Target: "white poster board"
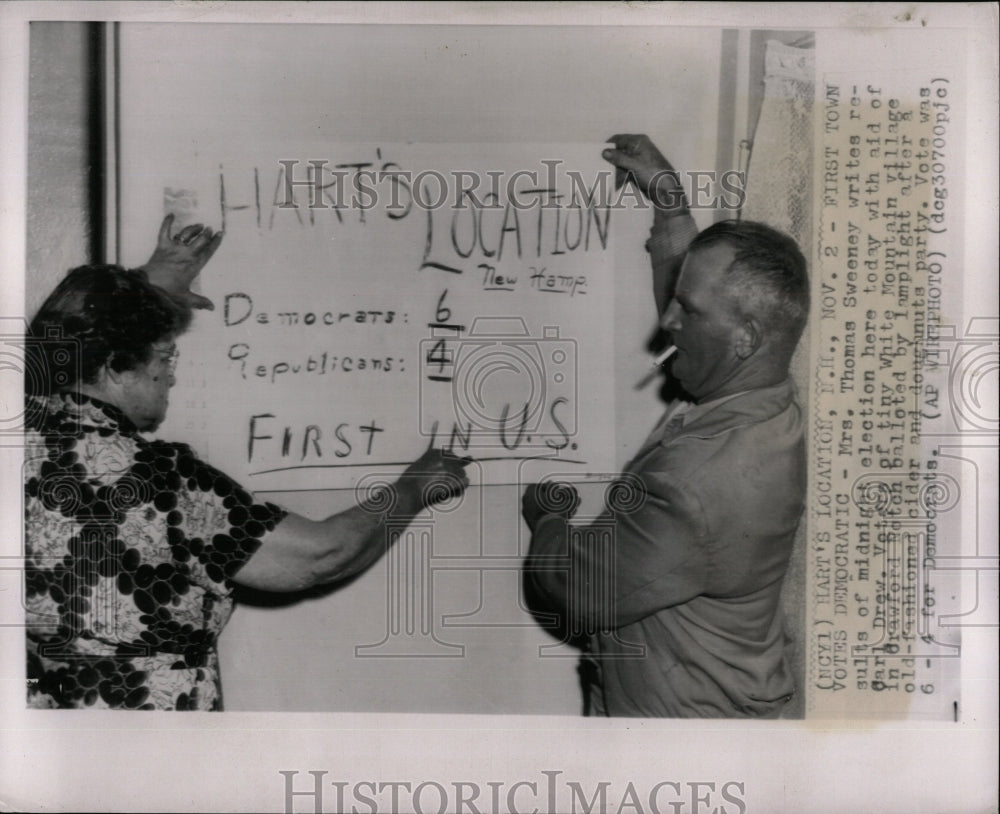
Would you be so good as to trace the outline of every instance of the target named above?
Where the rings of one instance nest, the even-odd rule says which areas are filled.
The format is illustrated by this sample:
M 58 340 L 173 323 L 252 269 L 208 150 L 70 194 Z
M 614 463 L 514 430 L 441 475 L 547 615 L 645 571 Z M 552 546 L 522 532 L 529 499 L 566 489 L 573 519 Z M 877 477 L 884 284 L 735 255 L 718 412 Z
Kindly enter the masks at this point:
M 197 333 L 180 341 L 182 355 L 171 415 L 162 432 L 189 441 L 218 466 L 257 491 L 348 487 L 413 460 L 431 443 L 478 460 L 486 482 L 514 482 L 512 464 L 534 459 L 556 461 L 559 471 L 604 472 L 613 470 L 614 393 L 600 383 L 613 371 L 613 174 L 599 164 L 600 145 L 339 145 L 285 141 L 242 143 L 230 130 L 167 141 L 153 166 L 137 154 L 146 118 L 136 111 L 125 117 L 122 200 L 129 241 L 148 236 L 159 210 L 151 201 L 176 214 L 175 229 L 194 221 L 225 231 L 224 243 L 204 274 L 201 291 L 218 305 L 215 311 L 199 317 Z M 143 95 L 125 93 L 122 106 L 129 112 Z

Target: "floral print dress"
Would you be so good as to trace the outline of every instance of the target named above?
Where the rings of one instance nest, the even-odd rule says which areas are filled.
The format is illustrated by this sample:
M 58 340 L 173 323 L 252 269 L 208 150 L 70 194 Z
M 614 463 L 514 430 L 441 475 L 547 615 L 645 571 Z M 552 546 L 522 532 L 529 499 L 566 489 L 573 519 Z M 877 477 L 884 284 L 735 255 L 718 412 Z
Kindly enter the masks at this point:
M 258 502 L 229 477 L 199 460 L 187 445 L 145 439 L 120 409 L 87 397 L 65 393 L 45 399 L 29 399 L 24 472 L 28 703 L 30 707 L 207 710 L 223 708 L 216 642 L 232 611 L 232 578 L 286 513 L 272 504 Z

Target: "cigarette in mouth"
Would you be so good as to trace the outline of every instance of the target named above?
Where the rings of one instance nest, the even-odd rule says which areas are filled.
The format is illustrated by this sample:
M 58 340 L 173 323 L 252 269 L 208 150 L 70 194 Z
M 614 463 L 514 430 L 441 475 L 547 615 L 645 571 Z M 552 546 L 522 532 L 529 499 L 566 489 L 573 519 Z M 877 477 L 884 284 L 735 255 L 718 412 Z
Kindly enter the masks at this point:
M 659 366 L 673 355 L 678 349 L 676 345 L 671 345 L 663 351 L 660 355 L 656 357 L 652 364 L 654 368 Z

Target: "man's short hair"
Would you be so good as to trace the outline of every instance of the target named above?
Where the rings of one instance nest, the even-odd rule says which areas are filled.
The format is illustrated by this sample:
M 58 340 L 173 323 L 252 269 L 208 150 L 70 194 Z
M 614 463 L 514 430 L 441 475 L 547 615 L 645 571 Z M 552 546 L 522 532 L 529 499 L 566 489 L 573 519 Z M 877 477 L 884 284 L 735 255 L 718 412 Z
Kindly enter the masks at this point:
M 727 272 L 726 283 L 734 304 L 742 315 L 757 317 L 770 335 L 780 337 L 794 348 L 804 329 L 809 309 L 810 291 L 806 260 L 795 241 L 787 235 L 760 222 L 728 220 L 717 223 L 699 233 L 688 248 L 689 253 L 721 243 L 734 249 L 735 257 Z
M 69 385 L 94 382 L 102 366 L 107 363 L 116 371 L 132 370 L 151 360 L 153 344 L 186 331 L 191 319 L 190 309 L 173 299 L 165 292 L 147 282 L 142 271 L 129 271 L 118 265 L 88 265 L 71 269 L 43 304 L 29 326 L 29 335 L 34 341 L 27 344 L 28 366 L 34 375 L 25 375 L 25 388 L 28 395 L 47 396 Z M 55 374 L 68 368 L 79 372 L 79 382 L 59 382 Z M 67 362 L 49 356 L 68 353 L 74 357 Z

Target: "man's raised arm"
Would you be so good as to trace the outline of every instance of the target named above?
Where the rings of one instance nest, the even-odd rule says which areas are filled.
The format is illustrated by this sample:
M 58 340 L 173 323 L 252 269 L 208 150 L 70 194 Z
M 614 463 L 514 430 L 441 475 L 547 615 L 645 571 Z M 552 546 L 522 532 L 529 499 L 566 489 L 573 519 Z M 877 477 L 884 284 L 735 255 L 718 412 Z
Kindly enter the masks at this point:
M 698 230 L 690 213 L 687 200 L 677 172 L 647 136 L 642 134 L 619 134 L 608 139 L 614 146 L 603 151 L 603 157 L 626 173 L 654 208 L 654 221 L 646 248 L 650 254 L 653 276 L 653 290 L 659 315 L 663 314 L 673 294 L 675 283 L 688 246 L 697 234 Z

